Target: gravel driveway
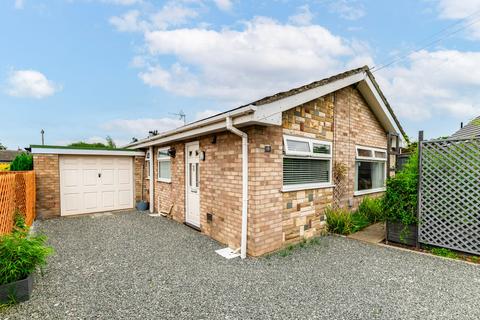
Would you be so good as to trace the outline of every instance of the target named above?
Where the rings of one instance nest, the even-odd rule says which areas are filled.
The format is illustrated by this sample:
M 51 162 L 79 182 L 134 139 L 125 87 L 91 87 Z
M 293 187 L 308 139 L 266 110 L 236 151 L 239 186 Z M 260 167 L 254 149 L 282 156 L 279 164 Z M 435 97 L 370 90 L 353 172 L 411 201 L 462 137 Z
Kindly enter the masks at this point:
M 273 256 L 268 258 L 226 260 L 213 252 L 222 245 L 181 224 L 162 218 L 154 218 L 138 213 L 123 213 L 96 217 L 88 216 L 50 220 L 39 223 L 37 229 L 47 234 L 56 251 L 43 277 L 36 276 L 32 300 L 0 312 L 0 319 L 274 319 L 480 319 L 480 268 L 468 264 L 371 245 L 340 237 L 323 237 L 319 245 L 296 251 L 288 257 Z

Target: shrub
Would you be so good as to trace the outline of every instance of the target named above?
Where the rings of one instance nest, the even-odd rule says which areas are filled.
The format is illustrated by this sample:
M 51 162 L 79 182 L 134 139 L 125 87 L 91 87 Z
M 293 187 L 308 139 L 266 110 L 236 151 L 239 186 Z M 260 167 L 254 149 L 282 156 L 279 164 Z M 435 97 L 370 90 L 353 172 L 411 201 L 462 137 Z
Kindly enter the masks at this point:
M 25 153 L 22 153 L 17 155 L 13 161 L 10 166 L 10 171 L 23 171 L 32 170 L 33 168 L 33 156 L 29 154 Z
M 386 219 L 392 222 L 401 222 L 404 226 L 416 223 L 417 199 L 418 171 L 418 153 L 413 153 L 404 166 L 404 168 L 393 177 L 388 179 L 386 183 L 387 187 L 382 204 Z
M 17 214 L 15 220 L 15 226 L 12 233 L 0 236 L 0 285 L 17 281 L 25 278 L 37 269 L 41 270 L 46 263 L 46 258 L 53 252 L 52 248 L 45 245 L 46 237 L 42 235 L 33 236 L 28 234 L 28 229 L 21 214 Z
M 385 220 L 385 216 L 384 211 L 382 205 L 382 198 L 375 198 L 365 197 L 359 205 L 357 213 L 366 217 L 371 224 Z
M 10 167 L 10 163 L 0 163 L 0 171 L 9 171 Z
M 331 207 L 327 207 L 325 211 L 327 226 L 329 232 L 337 233 L 338 234 L 347 235 L 351 233 L 353 228 L 352 215 L 346 210 L 341 208 L 335 209 Z

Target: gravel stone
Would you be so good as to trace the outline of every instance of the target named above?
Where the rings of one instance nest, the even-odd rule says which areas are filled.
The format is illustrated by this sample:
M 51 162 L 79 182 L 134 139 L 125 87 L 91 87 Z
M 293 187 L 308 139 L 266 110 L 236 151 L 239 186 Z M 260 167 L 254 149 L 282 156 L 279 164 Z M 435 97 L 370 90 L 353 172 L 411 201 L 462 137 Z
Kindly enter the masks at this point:
M 466 263 L 367 244 L 351 239 L 331 236 L 323 237 L 318 245 L 296 250 L 287 258 L 276 255 L 260 258 L 226 260 L 213 251 L 224 246 L 182 224 L 163 218 L 135 212 L 116 214 L 63 218 L 39 222 L 35 230 L 47 235 L 56 252 L 50 259 L 43 276 L 36 274 L 33 295 L 30 301 L 0 311 L 0 319 L 298 319 L 480 319 L 480 268 Z

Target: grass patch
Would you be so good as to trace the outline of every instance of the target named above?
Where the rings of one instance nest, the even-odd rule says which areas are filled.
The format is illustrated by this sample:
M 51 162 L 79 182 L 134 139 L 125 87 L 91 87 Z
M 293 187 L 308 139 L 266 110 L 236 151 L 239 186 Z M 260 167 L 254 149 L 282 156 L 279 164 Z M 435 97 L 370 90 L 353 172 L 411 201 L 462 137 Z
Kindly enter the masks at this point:
M 319 237 L 312 237 L 314 238 L 307 239 L 303 239 L 303 240 L 299 242 L 294 244 L 290 244 L 279 251 L 275 254 L 282 257 L 286 257 L 291 255 L 294 251 L 304 249 L 320 244 L 321 242 Z
M 429 251 L 433 254 L 439 256 L 455 259 L 459 259 L 459 255 L 453 251 L 449 249 L 445 248 L 431 248 Z

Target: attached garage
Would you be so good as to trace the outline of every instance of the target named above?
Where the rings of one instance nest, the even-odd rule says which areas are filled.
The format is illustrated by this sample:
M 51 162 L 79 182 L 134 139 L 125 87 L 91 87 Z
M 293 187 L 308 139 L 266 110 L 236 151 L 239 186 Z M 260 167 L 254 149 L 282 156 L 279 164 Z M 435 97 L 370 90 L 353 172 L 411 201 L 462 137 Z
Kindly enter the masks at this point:
M 34 168 L 37 179 L 37 213 L 44 218 L 100 212 L 130 209 L 134 208 L 135 202 L 141 199 L 141 179 L 135 179 L 135 172 L 141 173 L 144 163 L 144 152 L 121 149 L 95 149 L 73 148 L 50 146 L 31 146 L 31 150 L 34 157 Z

